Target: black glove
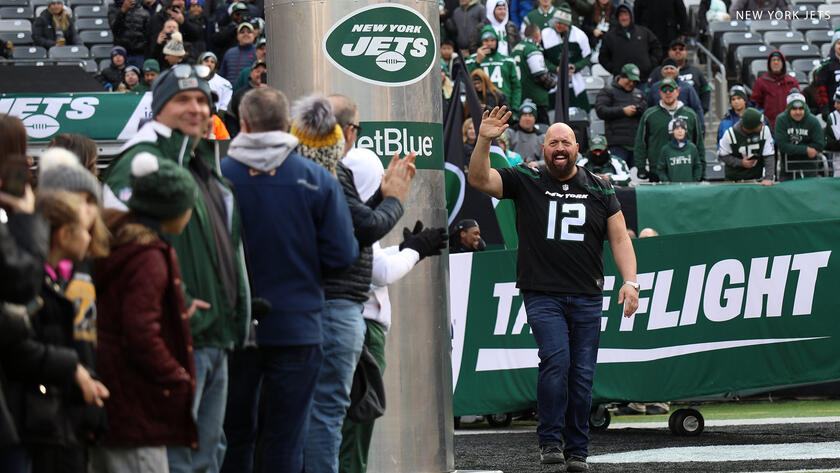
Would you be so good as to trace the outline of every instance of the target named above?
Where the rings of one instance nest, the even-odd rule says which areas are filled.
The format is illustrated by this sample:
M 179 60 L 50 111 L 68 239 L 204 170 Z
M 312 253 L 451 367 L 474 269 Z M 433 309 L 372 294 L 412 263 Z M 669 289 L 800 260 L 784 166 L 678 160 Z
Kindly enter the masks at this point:
M 647 179 L 648 177 L 648 172 L 646 168 L 639 168 L 637 172 L 637 177 L 640 179 Z
M 421 260 L 426 256 L 441 255 L 441 250 L 447 247 L 448 236 L 445 228 L 431 228 L 423 229 L 423 222 L 417 221 L 412 232 L 406 226 L 403 231 L 404 241 L 399 245 L 400 250 L 407 248 L 417 251 Z
M 648 178 L 649 182 L 654 183 L 660 182 L 660 178 L 659 178 L 658 174 L 651 172 L 648 174 Z

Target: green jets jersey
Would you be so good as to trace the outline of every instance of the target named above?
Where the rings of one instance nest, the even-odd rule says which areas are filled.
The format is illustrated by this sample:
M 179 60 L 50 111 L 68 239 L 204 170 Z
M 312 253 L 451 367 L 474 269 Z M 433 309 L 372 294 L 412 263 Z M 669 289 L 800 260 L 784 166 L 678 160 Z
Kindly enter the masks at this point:
M 670 111 L 662 107 L 661 102 L 649 108 L 643 113 L 636 133 L 634 152 L 637 165 L 639 169 L 647 169 L 655 174 L 660 158 L 660 152 L 663 146 L 671 139 L 669 134 L 668 125 L 671 120 L 677 117 L 683 118 L 687 124 L 687 130 L 686 139 L 696 145 L 700 158 L 703 163 L 703 169 L 705 173 L 705 159 L 703 143 L 703 134 L 697 114 L 689 107 L 679 101 L 676 110 Z
M 473 54 L 465 61 L 468 71 L 471 73 L 480 67 L 488 76 L 491 82 L 504 93 L 510 105 L 513 110 L 518 110 L 522 96 L 522 86 L 519 68 L 513 58 L 495 51 L 492 55 L 485 56 L 483 60 L 479 63 L 477 60 L 477 54 Z
M 701 180 L 703 172 L 702 165 L 697 148 L 693 143 L 687 142 L 681 147 L 677 146 L 674 140 L 669 140 L 669 142 L 662 147 L 660 153 L 661 158 L 656 169 L 657 174 L 663 182 L 697 182 Z
M 631 179 L 630 172 L 625 161 L 619 157 L 610 154 L 610 160 L 602 165 L 598 165 L 587 157 L 580 159 L 577 164 L 585 168 L 594 174 L 602 178 L 606 175 L 606 180 L 614 186 L 629 186 Z
M 538 6 L 528 13 L 522 20 L 521 31 L 524 33 L 525 28 L 530 24 L 534 24 L 541 30 L 546 27 L 549 19 L 558 14 L 559 10 L 552 5 L 547 12 L 543 12 Z M 577 14 L 572 9 L 572 23 L 577 26 L 578 23 Z M 569 4 L 566 2 L 561 2 L 558 6 L 564 3 Z
M 768 126 L 763 126 L 760 132 L 747 135 L 743 131 L 740 122 L 725 132 L 719 143 L 718 155 L 725 164 L 725 179 L 730 180 L 745 180 L 760 179 L 767 160 L 773 160 L 773 167 L 775 167 L 775 154 L 774 143 Z M 756 165 L 750 168 L 744 168 L 741 162 L 746 157 L 753 157 L 757 160 Z M 772 175 L 766 177 L 772 180 Z
M 512 58 L 519 68 L 522 88 L 521 97 L 523 100 L 527 98 L 531 99 L 536 105 L 546 107 L 549 105 L 548 95 L 548 90 L 544 88 L 537 78 L 548 72 L 544 55 L 540 47 L 531 38 L 527 38 L 522 41 L 513 49 Z

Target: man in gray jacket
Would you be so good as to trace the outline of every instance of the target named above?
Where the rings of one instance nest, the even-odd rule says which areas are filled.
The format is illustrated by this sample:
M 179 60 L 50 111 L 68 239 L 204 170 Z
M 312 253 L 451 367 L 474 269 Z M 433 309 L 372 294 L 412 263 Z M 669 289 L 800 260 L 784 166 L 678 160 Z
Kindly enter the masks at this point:
M 540 129 L 536 122 L 536 112 L 537 108 L 533 101 L 529 99 L 525 99 L 520 106 L 520 116 L 518 124 L 504 131 L 510 140 L 510 148 L 521 155 L 523 160 L 526 164 L 533 162 L 538 163 L 542 161 L 542 146 L 545 136 L 545 131 Z
M 463 57 L 467 57 L 476 51 L 471 48 L 470 41 L 474 32 L 479 24 L 486 18 L 486 10 L 479 0 L 460 0 L 460 5 L 452 12 L 452 16 L 448 19 L 445 26 L 449 38 L 454 40 L 457 48 Z

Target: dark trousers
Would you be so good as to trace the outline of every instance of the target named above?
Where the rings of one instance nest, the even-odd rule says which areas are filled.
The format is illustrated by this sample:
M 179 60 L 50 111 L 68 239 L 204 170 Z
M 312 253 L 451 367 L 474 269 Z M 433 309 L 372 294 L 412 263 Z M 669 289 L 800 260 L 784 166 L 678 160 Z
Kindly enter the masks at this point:
M 294 473 L 303 472 L 303 447 L 315 386 L 322 358 L 321 345 L 299 346 L 264 346 L 259 348 L 236 351 L 230 357 L 230 378 L 227 410 L 224 428 L 228 446 L 224 463 L 221 472 L 226 473 L 249 473 L 253 471 L 280 471 Z

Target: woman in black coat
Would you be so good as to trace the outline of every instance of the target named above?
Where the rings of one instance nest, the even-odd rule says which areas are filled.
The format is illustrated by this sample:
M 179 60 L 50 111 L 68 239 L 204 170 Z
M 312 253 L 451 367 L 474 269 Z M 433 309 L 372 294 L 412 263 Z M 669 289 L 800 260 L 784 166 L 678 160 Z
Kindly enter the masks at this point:
M 54 46 L 68 45 L 77 44 L 77 36 L 73 19 L 64 8 L 63 0 L 51 0 L 48 6 L 35 21 L 33 25 L 32 35 L 33 41 L 36 45 L 44 47 L 48 49 Z

